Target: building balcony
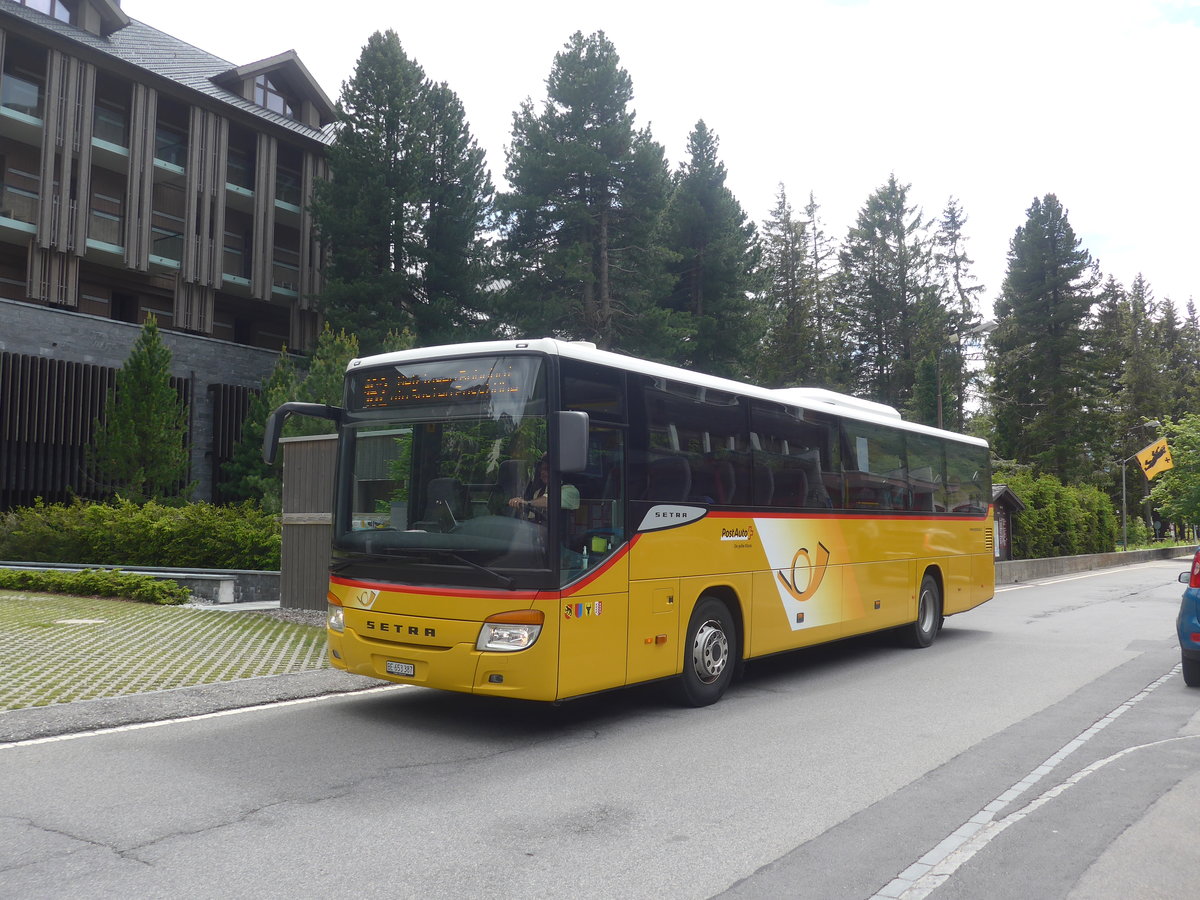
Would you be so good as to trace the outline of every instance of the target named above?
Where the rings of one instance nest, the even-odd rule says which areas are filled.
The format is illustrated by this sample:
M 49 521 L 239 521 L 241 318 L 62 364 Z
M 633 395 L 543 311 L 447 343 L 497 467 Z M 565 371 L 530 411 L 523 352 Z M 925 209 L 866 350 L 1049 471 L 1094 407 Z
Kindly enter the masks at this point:
M 5 185 L 0 193 L 0 218 L 26 223 L 35 227 L 38 220 L 38 212 L 39 198 L 37 194 Z
M 28 79 L 5 72 L 0 80 L 0 104 L 3 108 L 40 122 L 43 116 L 43 91 L 42 86 Z
M 123 232 L 124 220 L 122 216 L 113 214 L 95 209 L 91 209 L 89 214 L 88 239 L 119 247 L 123 247 Z
M 299 266 L 277 260 L 273 263 L 272 274 L 272 293 L 284 296 L 298 296 L 300 275 Z

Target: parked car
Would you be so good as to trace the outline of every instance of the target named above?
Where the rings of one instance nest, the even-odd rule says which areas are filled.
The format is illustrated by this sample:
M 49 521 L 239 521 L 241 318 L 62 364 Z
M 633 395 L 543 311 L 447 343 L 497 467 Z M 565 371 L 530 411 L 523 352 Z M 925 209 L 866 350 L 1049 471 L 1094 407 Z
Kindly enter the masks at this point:
M 1190 571 L 1179 575 L 1179 581 L 1186 584 L 1177 621 L 1177 629 L 1181 648 L 1183 681 L 1190 687 L 1200 687 L 1200 547 L 1194 555 Z

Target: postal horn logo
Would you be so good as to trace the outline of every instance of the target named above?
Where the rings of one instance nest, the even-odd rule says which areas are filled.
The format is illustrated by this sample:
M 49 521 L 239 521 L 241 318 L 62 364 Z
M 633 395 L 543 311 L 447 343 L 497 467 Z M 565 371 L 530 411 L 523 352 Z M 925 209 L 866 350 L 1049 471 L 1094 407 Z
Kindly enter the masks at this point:
M 380 592 L 377 590 L 364 589 L 357 594 L 355 598 L 357 604 L 362 608 L 367 609 L 371 609 L 376 601 Z
M 796 551 L 791 564 L 790 578 L 781 571 L 776 574 L 779 580 L 792 597 L 802 602 L 811 598 L 819 588 L 828 567 L 830 552 L 823 544 L 818 543 L 815 564 L 807 548 L 801 548 Z M 807 580 L 803 589 L 797 576 L 797 568 L 807 572 Z

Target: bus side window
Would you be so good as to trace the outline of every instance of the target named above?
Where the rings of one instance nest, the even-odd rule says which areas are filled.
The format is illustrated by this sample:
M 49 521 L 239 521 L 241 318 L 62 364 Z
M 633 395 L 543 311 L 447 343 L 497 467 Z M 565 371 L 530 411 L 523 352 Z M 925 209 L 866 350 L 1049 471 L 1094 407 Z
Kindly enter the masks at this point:
M 913 508 L 918 511 L 943 512 L 947 510 L 945 471 L 945 461 L 942 442 L 929 436 L 910 433 L 907 437 L 907 447 L 910 470 L 910 480 L 914 499 Z
M 825 509 L 841 507 L 841 475 L 834 463 L 837 429 L 836 420 L 818 413 L 755 402 L 751 409 L 751 439 L 755 486 L 754 505 L 796 509 Z

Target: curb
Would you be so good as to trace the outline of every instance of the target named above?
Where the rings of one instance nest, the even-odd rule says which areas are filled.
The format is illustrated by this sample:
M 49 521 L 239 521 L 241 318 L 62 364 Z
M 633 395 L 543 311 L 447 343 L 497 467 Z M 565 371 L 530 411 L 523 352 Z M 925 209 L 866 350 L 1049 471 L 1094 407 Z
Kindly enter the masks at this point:
M 159 691 L 0 712 L 0 744 L 137 724 L 338 693 L 354 693 L 382 686 L 389 683 L 335 670 L 322 670 L 267 676 Z

